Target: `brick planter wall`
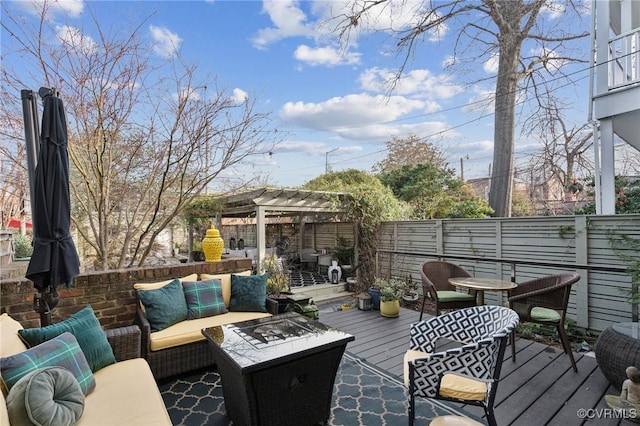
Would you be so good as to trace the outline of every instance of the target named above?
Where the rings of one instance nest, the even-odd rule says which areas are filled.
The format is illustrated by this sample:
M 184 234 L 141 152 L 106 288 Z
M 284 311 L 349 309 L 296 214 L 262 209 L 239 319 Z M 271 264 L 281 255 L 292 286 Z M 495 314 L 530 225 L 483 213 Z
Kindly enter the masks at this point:
M 247 270 L 252 268 L 251 259 L 237 259 L 224 259 L 220 262 L 211 263 L 197 262 L 159 267 L 134 268 L 89 273 L 80 275 L 74 279 L 71 287 L 59 286 L 58 291 L 60 300 L 57 306 L 52 312 L 52 322 L 56 323 L 66 318 L 90 304 L 104 328 L 109 329 L 133 324 L 135 311 L 135 298 L 133 283 L 160 281 L 189 275 L 195 273 L 227 273 Z M 34 288 L 32 282 L 23 277 L 19 279 L 8 279 L 0 281 L 0 312 L 6 312 L 26 328 L 40 327 L 40 314 L 34 311 L 33 306 Z

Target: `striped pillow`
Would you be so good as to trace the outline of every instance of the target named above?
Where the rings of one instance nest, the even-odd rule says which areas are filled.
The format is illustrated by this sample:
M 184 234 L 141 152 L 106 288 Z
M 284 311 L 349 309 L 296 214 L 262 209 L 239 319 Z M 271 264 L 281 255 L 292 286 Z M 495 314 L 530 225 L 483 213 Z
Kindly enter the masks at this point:
M 21 353 L 8 357 L 0 358 L 0 373 L 7 391 L 23 377 L 31 372 L 44 367 L 55 366 L 62 367 L 70 371 L 77 380 L 84 395 L 91 393 L 95 388 L 96 384 L 95 379 L 84 355 L 74 335 L 69 332 L 65 332 L 59 336 L 47 341 Z
M 210 280 L 191 282 L 187 281 L 183 282 L 183 287 L 188 310 L 187 315 L 188 320 L 228 313 L 223 298 L 221 281 L 217 279 L 210 279 Z

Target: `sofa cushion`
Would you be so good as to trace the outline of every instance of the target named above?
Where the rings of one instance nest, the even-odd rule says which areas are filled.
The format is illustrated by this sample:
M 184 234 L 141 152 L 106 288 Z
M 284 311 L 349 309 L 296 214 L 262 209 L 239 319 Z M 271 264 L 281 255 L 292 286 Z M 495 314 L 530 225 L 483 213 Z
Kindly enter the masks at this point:
M 200 281 L 186 281 L 182 282 L 188 311 L 187 316 L 188 320 L 223 314 L 227 312 L 222 295 L 222 289 L 220 280 L 214 279 Z
M 170 283 L 155 289 L 136 290 L 138 296 L 145 308 L 145 313 L 150 325 L 151 331 L 159 331 L 180 321 L 186 320 L 187 316 L 187 306 L 185 296 L 180 279 L 174 279 Z
M 201 280 L 215 279 L 219 279 L 221 282 L 224 301 L 226 307 L 229 308 L 230 304 L 231 294 L 231 276 L 230 272 L 225 274 L 201 274 L 200 277 Z M 252 275 L 252 270 L 248 270 L 244 271 L 235 273 L 236 275 L 247 276 Z
M 7 314 L 4 313 L 0 315 L 0 357 L 7 357 L 24 351 L 28 349 L 24 342 L 20 338 L 18 331 L 23 329 L 21 324 Z
M 116 361 L 113 351 L 101 326 L 91 306 L 87 306 L 70 317 L 58 323 L 39 328 L 24 329 L 18 331 L 21 338 L 31 347 L 35 346 L 60 335 L 64 332 L 71 332 L 75 337 L 78 342 L 93 373 L 94 372 L 108 365 L 115 363 Z
M 85 395 L 91 393 L 96 385 L 94 377 L 83 353 L 74 335 L 68 331 L 58 336 L 23 352 L 9 357 L 0 358 L 0 371 L 3 383 L 8 391 L 24 376 L 33 371 L 43 367 L 56 366 L 62 367 L 72 372 Z
M 231 274 L 231 297 L 229 311 L 258 312 L 267 312 L 265 303 L 266 297 L 266 286 L 268 274 L 246 276 Z
M 82 415 L 84 408 L 84 396 L 78 382 L 70 371 L 60 367 L 49 367 L 33 371 L 20 379 L 12 388 L 6 400 L 10 420 L 12 425 L 16 426 L 25 425 L 58 426 L 74 425 Z
M 171 279 L 157 282 L 143 283 L 134 283 L 134 289 L 139 290 L 152 290 L 161 288 L 171 283 L 175 280 L 173 278 Z M 182 282 L 185 281 L 197 281 L 197 274 L 194 273 L 184 277 L 176 278 Z
M 268 317 L 272 314 L 259 312 L 227 312 L 229 313 L 219 315 L 180 322 L 160 331 L 150 333 L 150 350 L 155 351 L 183 345 L 191 343 L 206 340 L 202 334 L 201 329 L 255 319 Z
M 85 411 L 76 426 L 114 425 L 141 426 L 146 425 L 168 426 L 172 424 L 161 395 L 148 364 L 143 358 L 138 358 L 119 362 L 97 371 L 95 377 L 98 384 L 95 391 L 85 397 Z

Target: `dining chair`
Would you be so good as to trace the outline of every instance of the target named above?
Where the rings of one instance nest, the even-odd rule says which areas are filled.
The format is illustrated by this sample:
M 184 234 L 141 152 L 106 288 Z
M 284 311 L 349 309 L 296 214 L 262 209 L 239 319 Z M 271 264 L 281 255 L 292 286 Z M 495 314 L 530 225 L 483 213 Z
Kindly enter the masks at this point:
M 574 372 L 578 372 L 571 348 L 565 329 L 565 317 L 570 295 L 571 286 L 580 279 L 580 275 L 576 273 L 568 273 L 541 277 L 518 284 L 517 288 L 512 290 L 508 299 L 510 308 L 517 312 L 521 321 L 556 326 L 565 353 L 569 355 Z M 516 361 L 515 338 L 515 329 L 511 336 L 512 360 Z
M 424 297 L 419 320 L 422 320 L 426 301 L 430 300 L 435 303 L 436 316 L 439 315 L 441 310 L 448 309 L 455 309 L 471 307 L 476 305 L 476 290 L 471 290 L 465 293 L 457 291 L 455 287 L 450 284 L 447 279 L 457 277 L 471 277 L 472 275 L 462 267 L 453 263 L 445 261 L 428 261 L 420 264 L 420 271 Z
M 509 335 L 519 322 L 517 313 L 506 307 L 491 305 L 483 305 L 452 311 L 411 325 L 409 349 L 404 356 L 404 379 L 409 395 L 409 425 L 413 425 L 415 418 L 415 398 L 420 397 L 437 399 L 483 407 L 489 425 L 497 425 L 493 408 L 504 354 Z M 455 347 L 438 352 L 437 344 L 442 342 L 443 338 L 449 343 L 453 343 Z

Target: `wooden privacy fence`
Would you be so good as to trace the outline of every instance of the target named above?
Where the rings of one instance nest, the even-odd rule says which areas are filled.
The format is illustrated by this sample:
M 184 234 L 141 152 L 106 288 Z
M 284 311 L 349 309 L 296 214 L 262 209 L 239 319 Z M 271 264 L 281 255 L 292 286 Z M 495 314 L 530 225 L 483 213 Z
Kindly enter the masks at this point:
M 637 269 L 640 264 L 640 215 L 617 215 L 613 216 L 570 216 L 432 220 L 382 223 L 379 230 L 377 265 L 378 275 L 403 277 L 410 273 L 414 281 L 419 281 L 419 265 L 426 260 L 440 258 L 452 260 L 469 270 L 473 275 L 481 277 L 497 277 L 509 281 L 513 272 L 517 283 L 544 275 L 576 271 L 582 279 L 572 287 L 568 316 L 576 321 L 578 326 L 601 332 L 613 323 L 638 320 L 638 306 L 630 304 L 625 293 L 637 287 L 632 281 L 628 269 L 635 259 Z M 507 294 L 496 292 L 486 292 L 485 303 L 506 304 Z

